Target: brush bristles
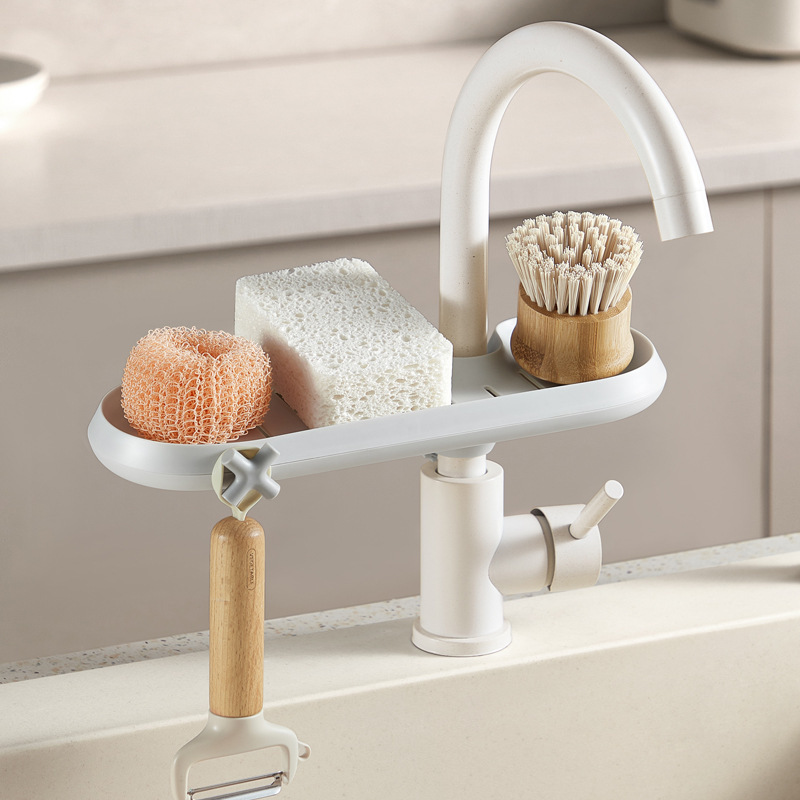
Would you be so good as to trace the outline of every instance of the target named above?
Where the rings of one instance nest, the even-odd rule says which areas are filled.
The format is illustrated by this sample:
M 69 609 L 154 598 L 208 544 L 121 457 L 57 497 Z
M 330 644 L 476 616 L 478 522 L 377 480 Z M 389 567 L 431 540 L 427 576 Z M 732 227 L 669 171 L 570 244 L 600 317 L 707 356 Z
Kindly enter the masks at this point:
M 506 237 L 506 246 L 524 289 L 535 304 L 549 311 L 569 315 L 595 314 L 616 306 L 622 298 L 641 259 L 643 246 L 633 228 L 607 216 L 584 212 L 556 212 L 550 216 L 542 215 L 526 220 Z

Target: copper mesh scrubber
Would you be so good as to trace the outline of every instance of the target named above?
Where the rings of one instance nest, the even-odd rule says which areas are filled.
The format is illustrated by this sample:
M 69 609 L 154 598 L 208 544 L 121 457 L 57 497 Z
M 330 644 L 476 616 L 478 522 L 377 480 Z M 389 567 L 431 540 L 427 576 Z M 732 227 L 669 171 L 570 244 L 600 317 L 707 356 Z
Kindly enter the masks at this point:
M 173 328 L 165 327 L 151 331 L 135 345 L 126 363 L 122 381 L 122 406 L 126 419 L 144 438 L 166 442 L 192 444 L 221 443 L 234 440 L 259 423 L 266 413 L 271 397 L 271 369 L 269 359 L 261 347 L 248 340 L 228 333 L 181 327 Z

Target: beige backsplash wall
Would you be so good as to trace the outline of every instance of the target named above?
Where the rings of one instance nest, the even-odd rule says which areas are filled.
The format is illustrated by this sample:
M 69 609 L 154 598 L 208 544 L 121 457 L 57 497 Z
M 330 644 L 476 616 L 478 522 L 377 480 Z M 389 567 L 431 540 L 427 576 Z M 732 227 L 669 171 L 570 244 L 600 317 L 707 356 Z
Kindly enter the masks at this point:
M 70 0 L 0 0 L 0 52 L 21 53 L 41 60 L 55 76 L 72 76 L 108 72 L 154 69 L 396 47 L 497 38 L 519 26 L 548 19 L 572 21 L 594 27 L 657 22 L 664 20 L 664 0 L 441 0 L 394 0 L 385 3 L 372 0 L 305 0 L 301 2 L 237 0 Z
M 226 512 L 212 494 L 159 491 L 131 484 L 105 470 L 93 457 L 86 438 L 87 425 L 103 394 L 118 384 L 129 347 L 151 327 L 186 324 L 231 330 L 235 281 L 238 276 L 344 256 L 366 258 L 434 323 L 437 319 L 438 229 L 423 229 L 0 274 L 0 373 L 14 377 L 0 394 L 0 435 L 4 456 L 0 463 L 0 662 L 207 629 L 207 551 L 210 526 Z M 667 386 L 656 404 L 635 417 L 614 424 L 497 445 L 492 457 L 506 469 L 506 514 L 524 513 L 536 505 L 585 502 L 608 477 L 622 481 L 627 493 L 603 526 L 606 562 L 766 536 L 764 393 L 764 299 L 765 193 L 755 192 L 711 198 L 716 234 L 662 244 L 650 205 L 603 208 L 638 228 L 646 244 L 646 257 L 634 280 L 633 324 L 653 340 L 669 371 Z M 267 614 L 268 618 L 417 594 L 418 590 L 418 474 L 422 459 L 408 460 L 285 481 L 277 499 L 259 504 L 253 514 L 267 529 Z M 503 250 L 502 238 L 515 220 L 494 221 L 491 234 L 490 313 L 493 324 L 515 314 L 516 276 Z M 724 265 L 738 280 L 722 281 L 710 264 Z M 749 237 L 740 237 L 742 219 L 748 220 Z
M 88 422 L 103 394 L 117 384 L 129 349 L 150 327 L 184 324 L 231 329 L 234 281 L 242 275 L 343 256 L 364 257 L 433 322 L 437 320 L 438 229 L 425 228 L 0 274 L 0 610 L 0 662 L 86 649 L 207 628 L 207 549 L 210 527 L 226 512 L 210 493 L 174 493 L 138 487 L 111 474 L 96 461 L 85 438 Z M 634 280 L 633 325 L 653 339 L 670 375 L 664 393 L 651 409 L 616 424 L 498 445 L 491 456 L 506 469 L 506 513 L 523 513 L 535 505 L 586 501 L 607 477 L 621 480 L 627 493 L 603 527 L 606 562 L 800 530 L 796 482 L 800 462 L 796 418 L 800 389 L 796 373 L 800 327 L 792 299 L 800 289 L 792 255 L 800 188 L 712 196 L 715 235 L 661 244 L 650 205 L 598 207 L 637 227 L 646 242 L 645 262 Z M 598 27 L 663 20 L 663 0 L 455 0 L 378 3 L 368 0 L 272 0 L 116 1 L 0 0 L 0 52 L 17 51 L 42 59 L 57 79 L 80 87 L 80 75 L 174 68 L 477 39 L 489 41 L 522 24 L 555 17 Z M 267 617 L 273 617 L 416 594 L 418 590 L 418 458 L 286 481 L 278 499 L 254 510 L 268 532 Z M 516 279 L 501 245 L 503 235 L 518 219 L 493 221 L 490 309 L 493 323 L 515 314 Z

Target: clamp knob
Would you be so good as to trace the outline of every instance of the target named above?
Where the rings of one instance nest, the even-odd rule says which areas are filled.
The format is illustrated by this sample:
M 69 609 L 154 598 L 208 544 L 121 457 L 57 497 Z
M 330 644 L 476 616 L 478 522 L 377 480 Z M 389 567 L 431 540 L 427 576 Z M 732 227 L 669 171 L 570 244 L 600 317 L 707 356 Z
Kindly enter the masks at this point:
M 267 442 L 260 449 L 240 450 L 233 448 L 224 451 L 217 460 L 212 471 L 212 486 L 220 500 L 232 510 L 234 517 L 243 520 L 248 512 L 260 498 L 274 499 L 280 491 L 280 486 L 271 476 L 271 464 L 279 455 L 278 451 Z

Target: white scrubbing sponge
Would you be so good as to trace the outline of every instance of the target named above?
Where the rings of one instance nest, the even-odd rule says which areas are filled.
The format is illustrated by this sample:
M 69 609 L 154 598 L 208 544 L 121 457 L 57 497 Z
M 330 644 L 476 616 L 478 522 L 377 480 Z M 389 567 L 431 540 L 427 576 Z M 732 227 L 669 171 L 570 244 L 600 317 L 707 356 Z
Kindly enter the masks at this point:
M 236 284 L 235 333 L 260 344 L 272 360 L 273 390 L 284 398 L 308 427 L 318 427 L 450 404 L 451 400 L 452 345 L 438 330 L 388 284 L 367 262 L 354 259 L 339 260 L 240 278 Z

